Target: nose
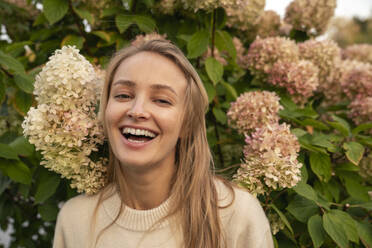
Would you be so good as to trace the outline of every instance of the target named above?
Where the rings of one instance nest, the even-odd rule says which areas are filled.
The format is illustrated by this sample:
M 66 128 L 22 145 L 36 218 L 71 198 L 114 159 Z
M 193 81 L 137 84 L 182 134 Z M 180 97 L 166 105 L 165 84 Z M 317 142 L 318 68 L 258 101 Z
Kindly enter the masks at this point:
M 133 101 L 133 103 L 131 107 L 127 113 L 128 117 L 129 117 L 136 120 L 144 120 L 148 119 L 150 115 L 148 111 L 146 109 L 145 102 L 143 99 L 137 98 Z

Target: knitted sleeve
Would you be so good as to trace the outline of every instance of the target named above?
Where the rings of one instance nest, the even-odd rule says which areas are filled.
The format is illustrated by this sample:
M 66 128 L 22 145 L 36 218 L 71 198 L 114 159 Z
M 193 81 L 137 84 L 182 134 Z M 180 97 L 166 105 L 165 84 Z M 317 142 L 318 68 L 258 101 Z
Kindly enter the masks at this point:
M 62 222 L 63 222 L 62 220 L 61 211 L 58 216 L 55 230 L 53 244 L 53 248 L 63 248 L 67 247 L 66 245 L 64 229 Z
M 232 207 L 234 209 L 228 225 L 229 232 L 232 239 L 230 244 L 231 248 L 273 248 L 274 246 L 269 223 L 267 218 L 258 200 L 254 196 L 243 190 L 235 189 L 235 200 Z

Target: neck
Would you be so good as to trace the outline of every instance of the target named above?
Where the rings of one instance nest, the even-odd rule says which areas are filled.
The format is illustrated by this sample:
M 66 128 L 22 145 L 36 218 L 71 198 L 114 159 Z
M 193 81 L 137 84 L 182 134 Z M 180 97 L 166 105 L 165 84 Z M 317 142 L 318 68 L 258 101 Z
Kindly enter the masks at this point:
M 126 205 L 134 209 L 143 210 L 151 209 L 157 207 L 166 200 L 169 196 L 171 188 L 172 180 L 175 172 L 175 168 L 174 163 L 172 166 L 168 166 L 166 169 L 162 167 L 155 167 L 150 169 L 142 170 L 132 170 L 124 167 L 125 180 L 127 188 L 126 194 L 122 197 Z

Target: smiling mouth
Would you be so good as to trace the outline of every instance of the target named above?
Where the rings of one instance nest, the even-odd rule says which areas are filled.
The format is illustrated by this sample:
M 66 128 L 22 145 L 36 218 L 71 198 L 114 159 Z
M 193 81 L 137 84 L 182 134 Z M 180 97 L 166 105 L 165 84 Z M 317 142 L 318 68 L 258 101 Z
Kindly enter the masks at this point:
M 122 135 L 129 141 L 135 143 L 144 143 L 149 141 L 153 139 L 158 135 L 150 131 L 142 129 L 137 129 L 125 127 L 121 131 Z

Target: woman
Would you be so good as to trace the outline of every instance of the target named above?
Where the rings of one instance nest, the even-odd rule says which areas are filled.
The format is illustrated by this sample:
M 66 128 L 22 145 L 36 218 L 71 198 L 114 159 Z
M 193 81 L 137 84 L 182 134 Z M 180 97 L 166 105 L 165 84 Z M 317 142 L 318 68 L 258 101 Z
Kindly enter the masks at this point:
M 269 224 L 258 201 L 247 192 L 230 186 L 228 182 L 217 178 L 210 169 L 212 159 L 207 140 L 204 115 L 208 105 L 207 94 L 199 77 L 195 70 L 179 49 L 167 41 L 153 40 L 136 47 L 132 46 L 120 51 L 112 58 L 106 73 L 106 79 L 101 100 L 100 112 L 106 136 L 110 144 L 110 153 L 108 171 L 108 186 L 95 196 L 79 196 L 69 200 L 59 212 L 54 241 L 54 248 L 67 247 L 170 247 L 217 248 L 221 247 L 236 248 L 240 247 L 259 248 L 273 247 Z

